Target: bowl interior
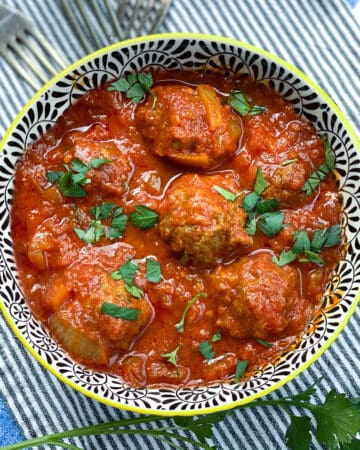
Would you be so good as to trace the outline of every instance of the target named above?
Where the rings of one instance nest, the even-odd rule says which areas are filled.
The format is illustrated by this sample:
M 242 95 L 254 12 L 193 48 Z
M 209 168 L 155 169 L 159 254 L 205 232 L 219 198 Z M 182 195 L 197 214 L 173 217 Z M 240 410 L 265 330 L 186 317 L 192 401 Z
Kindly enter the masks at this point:
M 83 59 L 61 73 L 36 94 L 15 120 L 1 145 L 2 152 L 0 166 L 0 306 L 6 318 L 21 341 L 42 364 L 60 379 L 85 394 L 110 405 L 138 412 L 165 415 L 210 413 L 248 402 L 275 389 L 291 379 L 311 364 L 330 344 L 338 335 L 357 306 L 360 281 L 358 222 L 359 212 L 359 145 L 350 126 L 336 106 L 320 89 L 305 76 L 277 57 L 243 43 L 219 37 L 186 34 L 153 36 L 126 41 L 101 50 Z M 247 381 L 240 383 L 223 383 L 200 387 L 145 389 L 132 389 L 114 375 L 95 372 L 73 361 L 49 335 L 46 329 L 34 319 L 19 286 L 10 231 L 10 211 L 12 200 L 15 165 L 27 146 L 48 130 L 67 108 L 88 90 L 120 77 L 147 68 L 226 72 L 230 71 L 240 75 L 248 75 L 259 83 L 265 83 L 292 104 L 298 114 L 312 123 L 319 134 L 327 138 L 335 154 L 339 189 L 343 199 L 343 226 L 344 230 L 342 255 L 327 286 L 320 309 L 312 320 L 303 336 L 274 361 L 259 369 Z

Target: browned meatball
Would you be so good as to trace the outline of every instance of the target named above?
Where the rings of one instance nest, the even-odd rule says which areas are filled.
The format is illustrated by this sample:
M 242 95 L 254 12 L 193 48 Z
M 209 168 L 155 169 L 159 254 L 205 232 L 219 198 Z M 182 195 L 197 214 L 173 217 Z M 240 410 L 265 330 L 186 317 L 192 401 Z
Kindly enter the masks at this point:
M 61 275 L 56 276 L 49 285 L 46 298 L 47 306 L 55 311 L 50 320 L 50 328 L 57 338 L 70 353 L 84 360 L 89 360 L 97 364 L 107 364 L 112 356 L 123 350 L 128 350 L 133 342 L 150 319 L 152 315 L 152 309 L 146 300 L 133 297 L 126 291 L 123 280 L 117 281 L 113 280 L 110 274 L 97 266 L 80 265 Z M 113 304 L 119 307 L 124 307 L 140 310 L 136 321 L 132 321 L 113 317 L 99 312 L 104 302 Z
M 299 294 L 300 284 L 298 272 L 295 268 L 289 266 L 281 267 L 271 261 L 271 254 L 266 252 L 244 257 L 229 266 L 219 266 L 210 277 L 217 294 L 218 301 L 217 320 L 217 325 L 231 336 L 239 338 L 252 337 L 260 338 L 265 340 L 278 338 L 289 335 L 295 335 L 304 329 L 306 320 L 308 320 L 311 310 L 309 302 Z
M 246 215 L 240 206 L 243 199 L 239 197 L 234 201 L 227 200 L 214 189 L 217 185 L 234 193 L 238 192 L 238 188 L 233 180 L 220 175 L 206 176 L 201 176 L 193 174 L 188 174 L 176 179 L 168 191 L 161 207 L 160 222 L 160 231 L 162 238 L 170 244 L 173 251 L 181 255 L 187 255 L 194 263 L 204 265 L 213 265 L 242 246 L 252 245 L 252 239 L 244 230 Z
M 167 157 L 176 163 L 201 168 L 208 168 L 217 164 L 220 159 L 234 154 L 238 147 L 242 130 L 240 117 L 234 113 L 228 105 L 222 105 L 213 87 L 206 85 L 201 85 L 196 88 L 185 86 L 174 85 L 155 87 L 152 91 L 157 98 L 155 107 L 153 97 L 149 96 L 145 104 L 138 107 L 136 113 L 136 120 L 140 133 L 151 142 L 151 150 L 158 155 Z

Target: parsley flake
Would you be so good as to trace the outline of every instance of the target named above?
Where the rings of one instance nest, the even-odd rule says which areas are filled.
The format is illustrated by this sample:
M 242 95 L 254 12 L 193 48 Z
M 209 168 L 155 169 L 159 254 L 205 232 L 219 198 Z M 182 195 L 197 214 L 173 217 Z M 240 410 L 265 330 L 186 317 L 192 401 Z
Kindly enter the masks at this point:
M 126 284 L 131 285 L 132 285 L 135 277 L 139 269 L 137 263 L 131 260 L 122 265 L 120 268 L 115 271 L 111 272 L 111 276 L 114 280 L 118 280 L 123 279 Z
M 178 333 L 182 333 L 184 332 L 185 324 L 185 319 L 188 312 L 191 307 L 196 301 L 200 296 L 206 298 L 207 296 L 207 294 L 202 292 L 198 292 L 188 303 L 185 308 L 182 314 L 180 322 L 175 325 L 175 327 Z
M 241 377 L 243 377 L 244 374 L 248 365 L 248 361 L 246 360 L 239 360 L 236 367 L 234 379 L 235 382 L 238 382 Z
M 182 346 L 181 342 L 176 348 L 176 349 L 171 352 L 167 353 L 164 353 L 159 356 L 166 358 L 167 358 L 167 361 L 176 367 L 176 371 L 178 377 L 179 374 L 178 371 L 178 367 L 177 356 L 178 352 Z
M 233 202 L 239 197 L 240 193 L 236 194 L 228 190 L 214 184 L 213 189 L 221 195 L 227 200 Z
M 211 343 L 210 345 L 208 341 L 202 341 L 198 346 L 198 350 L 207 361 L 209 361 L 214 358 L 215 354 L 215 353 L 212 348 Z
M 282 252 L 280 254 L 279 259 L 277 256 L 273 255 L 271 259 L 272 261 L 281 267 L 282 267 L 292 262 L 296 259 L 296 253 L 295 253 L 291 250 L 282 250 Z
M 158 261 L 148 258 L 146 258 L 146 279 L 150 282 L 156 283 L 160 282 L 161 278 L 161 269 L 160 264 Z
M 255 337 L 254 336 L 255 341 L 267 348 L 271 348 L 272 346 L 272 344 L 262 339 Z
M 220 340 L 221 340 L 221 335 L 220 331 L 216 331 L 211 338 L 211 342 L 215 343 L 216 342 Z
M 159 219 L 159 215 L 153 210 L 143 205 L 135 205 L 135 212 L 130 213 L 130 220 L 137 228 L 142 229 L 148 229 L 152 227 L 157 223 Z
M 131 100 L 135 103 L 139 103 L 144 97 L 148 91 L 154 98 L 154 102 L 153 107 L 155 106 L 156 96 L 151 92 L 151 88 L 153 85 L 153 78 L 151 74 L 142 72 L 138 74 L 129 74 L 128 77 L 122 77 L 116 81 L 111 84 L 108 89 L 110 91 L 116 91 L 124 93 L 127 98 Z
M 244 94 L 240 92 L 236 91 L 232 91 L 229 96 L 228 101 L 229 105 L 242 116 L 251 115 L 256 115 L 261 113 L 267 111 L 267 108 L 262 106 L 250 103 L 248 98 L 246 98 Z
M 262 172 L 262 170 L 259 166 L 257 169 L 255 180 L 254 182 L 254 186 L 253 190 L 260 196 L 266 189 L 268 185 L 266 181 Z
M 140 313 L 139 309 L 123 307 L 115 305 L 115 304 L 104 302 L 101 307 L 100 312 L 102 314 L 104 314 L 118 319 L 122 319 L 130 321 L 135 321 L 137 320 Z
M 266 236 L 271 237 L 275 236 L 276 234 L 280 232 L 283 224 L 284 218 L 284 213 L 280 211 L 276 211 L 272 212 L 268 212 L 260 215 L 259 226 L 262 231 Z

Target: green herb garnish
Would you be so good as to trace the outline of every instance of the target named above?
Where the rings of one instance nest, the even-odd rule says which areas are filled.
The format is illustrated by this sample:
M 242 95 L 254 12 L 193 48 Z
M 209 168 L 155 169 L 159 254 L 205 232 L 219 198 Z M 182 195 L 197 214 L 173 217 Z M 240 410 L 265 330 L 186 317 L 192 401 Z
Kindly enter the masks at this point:
M 235 382 L 238 382 L 241 377 L 243 377 L 244 374 L 248 365 L 248 361 L 244 360 L 239 360 L 236 367 L 234 379 Z
M 175 327 L 178 333 L 182 333 L 184 332 L 185 324 L 185 319 L 188 312 L 191 307 L 196 301 L 200 296 L 206 298 L 207 296 L 207 294 L 202 292 L 198 292 L 188 303 L 185 308 L 182 314 L 180 322 L 175 325 Z
M 280 202 L 276 199 L 269 199 L 267 200 L 260 200 L 256 205 L 256 211 L 258 214 L 262 214 L 270 212 L 278 211 L 280 206 Z
M 250 103 L 248 98 L 246 98 L 244 94 L 240 92 L 236 91 L 232 91 L 229 96 L 228 101 L 229 105 L 242 116 L 251 115 L 255 115 L 266 111 L 268 109 L 262 106 Z
M 146 279 L 150 282 L 156 283 L 160 282 L 161 278 L 161 269 L 160 264 L 158 261 L 148 258 L 146 260 Z
M 159 215 L 153 210 L 143 205 L 135 205 L 135 212 L 130 213 L 130 219 L 131 223 L 140 229 L 147 229 L 153 227 L 157 223 L 159 219 Z
M 208 361 L 214 358 L 215 354 L 215 353 L 212 348 L 211 344 L 207 341 L 202 341 L 198 346 L 198 350 L 207 361 Z
M 294 234 L 294 241 L 293 245 L 292 250 L 295 254 L 299 254 L 305 251 L 310 250 L 311 245 L 310 240 L 306 231 L 296 231 Z
M 272 344 L 262 339 L 255 337 L 254 336 L 254 340 L 260 344 L 267 348 L 271 348 L 272 346 Z
M 125 284 L 125 288 L 132 296 L 136 298 L 140 298 L 143 294 L 143 290 L 139 287 L 134 285 L 134 279 L 139 269 L 137 263 L 131 260 L 122 265 L 119 269 L 115 270 L 116 271 L 111 272 L 111 277 L 115 280 L 123 280 Z
M 122 307 L 116 305 L 111 303 L 104 302 L 101 307 L 100 312 L 102 314 L 104 314 L 115 318 L 122 319 L 130 321 L 136 321 L 140 313 L 140 310 L 132 308 Z
M 215 343 L 216 342 L 220 340 L 221 340 L 221 333 L 218 331 L 216 331 L 211 338 L 211 342 Z
M 356 436 L 360 429 L 360 399 L 352 399 L 344 394 L 331 390 L 322 401 L 312 402 L 310 398 L 317 393 L 314 385 L 302 392 L 291 396 L 276 398 L 263 398 L 237 407 L 236 409 L 267 407 L 279 408 L 290 417 L 290 423 L 286 432 L 287 444 L 290 450 L 309 450 L 319 444 L 333 450 L 339 448 L 350 450 L 359 449 L 360 441 Z M 38 446 L 55 445 L 60 448 L 66 448 L 81 449 L 62 440 L 74 437 L 97 436 L 122 435 L 133 434 L 149 436 L 166 443 L 175 448 L 179 448 L 179 441 L 181 446 L 190 446 L 206 450 L 214 449 L 210 442 L 216 429 L 216 425 L 221 423 L 225 418 L 230 416 L 230 411 L 198 416 L 180 416 L 166 419 L 160 416 L 152 415 L 131 418 L 90 425 L 41 437 L 37 437 L 5 446 L 2 450 L 19 450 Z M 152 424 L 150 428 L 143 428 L 145 423 Z M 84 448 L 89 448 L 90 444 L 84 441 Z M 314 418 L 312 422 L 309 415 L 305 415 L 304 410 Z
M 214 184 L 213 189 L 221 195 L 227 200 L 233 202 L 239 197 L 240 193 L 236 194 L 228 190 Z
M 298 159 L 296 158 L 293 159 L 285 160 L 280 163 L 280 164 L 282 167 L 293 164 L 294 163 L 298 161 Z
M 319 185 L 327 176 L 331 171 L 335 169 L 335 159 L 329 143 L 327 139 L 324 139 L 325 155 L 325 162 L 320 165 L 315 171 L 313 171 L 308 179 L 304 184 L 301 189 L 306 192 L 307 195 L 311 195 Z
M 53 184 L 57 183 L 63 195 L 71 197 L 85 197 L 88 193 L 81 187 L 85 184 L 89 184 L 91 181 L 86 175 L 90 169 L 97 169 L 103 164 L 109 163 L 111 161 L 104 158 L 92 159 L 87 165 L 77 158 L 71 161 L 71 166 L 64 165 L 66 172 L 59 172 L 49 171 L 46 175 L 48 181 Z
M 253 191 L 254 192 L 251 192 L 244 197 L 243 200 L 242 206 L 245 211 L 249 213 L 250 212 L 254 210 L 257 204 L 260 200 L 261 198 L 259 194 L 257 192 Z
M 291 250 L 282 250 L 282 252 L 280 254 L 279 259 L 277 256 L 273 255 L 271 259 L 272 261 L 281 267 L 282 267 L 294 261 L 295 260 L 297 255 Z
M 161 357 L 167 358 L 167 361 L 172 364 L 176 367 L 176 372 L 178 377 L 179 375 L 178 369 L 177 354 L 178 352 L 182 346 L 181 342 L 176 348 L 176 349 L 171 352 L 161 354 Z
M 259 167 L 258 166 L 255 179 L 254 184 L 253 190 L 260 196 L 266 189 L 268 185 L 268 184 L 265 179 L 261 168 Z
M 75 227 L 74 230 L 80 239 L 87 243 L 92 244 L 99 241 L 105 234 L 110 240 L 121 238 L 122 234 L 126 227 L 127 219 L 126 215 L 122 214 L 124 208 L 118 207 L 117 209 L 113 203 L 103 203 L 105 204 L 97 205 L 89 210 L 90 214 L 95 218 L 91 220 L 89 228 L 85 230 Z M 106 227 L 100 220 L 109 220 L 112 216 L 112 219 L 109 227 Z
M 129 74 L 128 77 L 122 77 L 116 81 L 111 84 L 108 89 L 110 91 L 116 91 L 124 93 L 127 98 L 131 100 L 136 104 L 140 102 L 148 91 L 154 98 L 153 108 L 154 106 L 155 108 L 156 96 L 152 93 L 151 88 L 153 85 L 153 78 L 151 74 L 145 72 L 137 74 Z
M 282 228 L 283 223 L 284 219 L 284 213 L 280 211 L 275 211 L 273 212 L 267 212 L 260 215 L 259 226 L 261 230 L 266 236 L 270 237 L 274 237 L 278 233 L 279 233 Z

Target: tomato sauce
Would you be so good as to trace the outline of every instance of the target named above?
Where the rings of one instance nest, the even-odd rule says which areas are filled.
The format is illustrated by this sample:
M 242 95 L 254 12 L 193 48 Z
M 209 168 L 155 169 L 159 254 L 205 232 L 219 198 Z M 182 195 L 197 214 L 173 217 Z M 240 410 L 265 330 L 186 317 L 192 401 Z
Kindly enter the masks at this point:
M 322 263 L 318 264 L 300 256 L 282 267 L 271 259 L 293 246 L 295 231 L 307 231 L 310 240 L 315 232 L 340 223 L 341 207 L 334 174 L 330 173 L 309 196 L 301 188 L 314 170 L 325 161 L 324 144 L 311 124 L 298 117 L 291 106 L 265 86 L 246 78 L 174 71 L 153 73 L 154 85 L 138 105 L 121 93 L 108 90 L 108 86 L 90 91 L 67 110 L 50 131 L 27 149 L 17 167 L 11 227 L 20 278 L 25 296 L 34 314 L 73 357 L 90 367 L 114 373 L 133 386 L 172 384 L 197 384 L 234 378 L 238 361 L 248 361 L 247 374 L 278 355 L 300 336 L 320 303 L 326 282 L 340 254 L 338 244 L 321 250 Z M 251 214 L 243 208 L 244 196 L 254 191 L 254 183 L 260 168 L 267 186 L 260 196 L 262 201 L 276 198 L 284 218 L 281 230 L 269 238 L 259 227 L 259 216 L 255 235 L 245 230 Z M 80 197 L 66 196 L 48 172 L 67 172 L 75 160 L 79 160 L 88 167 L 82 188 L 87 195 Z M 123 236 L 112 239 L 104 233 L 111 225 L 111 218 L 95 218 L 92 208 L 108 203 L 123 210 L 118 214 L 128 216 Z M 262 105 L 261 112 L 242 116 L 227 103 L 231 91 L 243 91 L 250 105 Z M 159 214 L 158 221 L 148 228 L 140 229 L 129 218 L 140 204 Z M 141 296 L 130 293 L 125 281 L 111 275 L 130 260 L 139 267 L 129 285 L 141 288 Z M 104 303 L 137 310 L 136 321 L 117 318 L 101 312 Z M 73 229 L 85 230 L 103 226 L 99 240 L 91 243 L 85 241 Z M 145 271 L 148 259 L 160 263 L 161 281 L 149 281 Z M 236 198 L 226 199 L 217 188 L 235 194 Z M 178 325 L 190 301 L 181 332 Z M 91 160 L 107 160 L 97 167 L 91 167 Z

